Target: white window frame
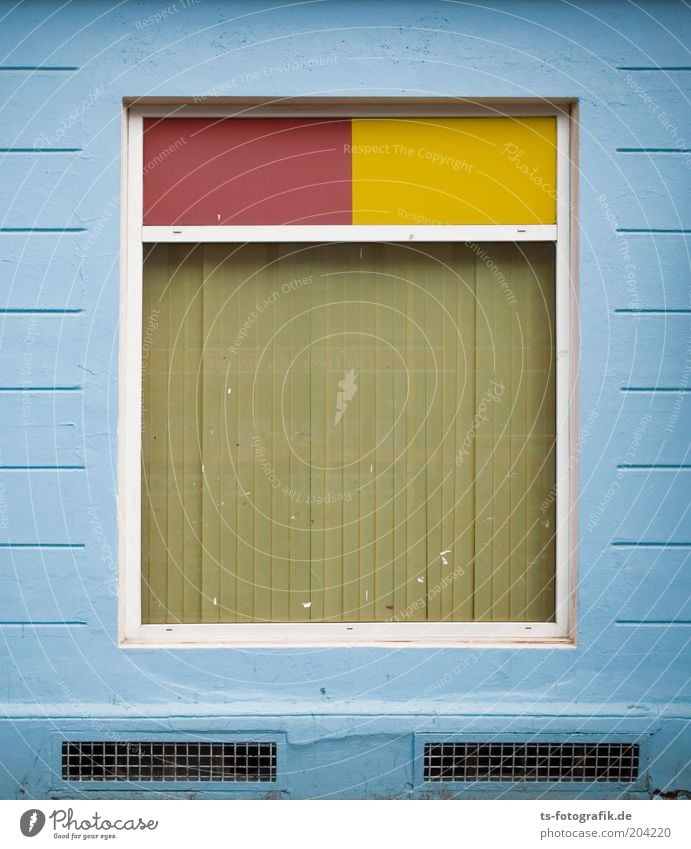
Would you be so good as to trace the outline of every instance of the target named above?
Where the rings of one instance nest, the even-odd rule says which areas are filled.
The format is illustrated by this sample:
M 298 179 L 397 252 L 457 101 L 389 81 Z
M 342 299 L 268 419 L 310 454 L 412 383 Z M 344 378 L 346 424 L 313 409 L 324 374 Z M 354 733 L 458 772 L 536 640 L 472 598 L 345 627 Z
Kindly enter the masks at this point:
M 123 176 L 118 459 L 119 560 L 120 564 L 119 633 L 121 646 L 199 647 L 317 645 L 370 645 L 408 647 L 518 644 L 542 647 L 575 646 L 576 546 L 576 495 L 575 455 L 577 367 L 572 198 L 575 168 L 574 104 L 564 101 L 467 103 L 447 100 L 411 102 L 397 101 L 280 101 L 276 104 L 244 101 L 207 105 L 175 104 L 127 105 L 123 106 Z M 430 241 L 451 242 L 553 241 L 556 245 L 556 546 L 556 622 L 454 622 L 143 624 L 141 620 L 141 411 L 143 243 L 150 242 L 219 242 Z M 187 226 L 179 227 L 143 226 L 143 119 L 149 117 L 463 117 L 488 115 L 507 117 L 555 116 L 557 121 L 557 225 L 434 226 Z

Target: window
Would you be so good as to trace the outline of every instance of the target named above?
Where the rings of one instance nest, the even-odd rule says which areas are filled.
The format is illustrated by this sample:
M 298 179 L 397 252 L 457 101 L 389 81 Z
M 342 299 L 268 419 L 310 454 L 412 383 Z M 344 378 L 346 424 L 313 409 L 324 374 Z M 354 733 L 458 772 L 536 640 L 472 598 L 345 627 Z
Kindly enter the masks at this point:
M 123 314 L 123 485 L 124 638 L 126 642 L 230 643 L 428 643 L 470 640 L 565 640 L 569 634 L 569 429 L 568 117 L 554 110 L 530 108 L 524 114 L 379 117 L 240 115 L 141 108 L 131 111 L 129 126 L 128 264 Z

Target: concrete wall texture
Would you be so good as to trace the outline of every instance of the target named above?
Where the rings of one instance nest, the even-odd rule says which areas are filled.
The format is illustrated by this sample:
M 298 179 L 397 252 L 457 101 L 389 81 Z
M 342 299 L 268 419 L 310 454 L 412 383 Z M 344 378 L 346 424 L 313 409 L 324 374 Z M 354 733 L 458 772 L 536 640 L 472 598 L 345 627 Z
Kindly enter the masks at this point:
M 635 740 L 641 743 L 642 777 L 635 785 L 450 785 L 441 795 L 524 797 L 644 797 L 691 786 L 688 640 L 691 634 L 689 484 L 691 353 L 689 272 L 691 120 L 688 104 L 690 17 L 684 2 L 494 0 L 488 3 L 365 0 L 286 3 L 207 0 L 164 2 L 2 2 L 0 8 L 0 649 L 0 795 L 7 798 L 88 796 L 90 790 L 68 786 L 59 775 L 60 739 L 229 739 L 263 735 L 279 741 L 279 778 L 274 786 L 167 786 L 156 793 L 305 797 L 424 797 L 441 793 L 423 784 L 419 753 L 425 739 L 565 739 Z M 578 642 L 575 648 L 123 649 L 117 645 L 117 464 L 119 268 L 123 97 L 206 96 L 577 97 L 579 117 L 580 500 Z M 108 794 L 138 796 L 145 788 L 120 784 Z

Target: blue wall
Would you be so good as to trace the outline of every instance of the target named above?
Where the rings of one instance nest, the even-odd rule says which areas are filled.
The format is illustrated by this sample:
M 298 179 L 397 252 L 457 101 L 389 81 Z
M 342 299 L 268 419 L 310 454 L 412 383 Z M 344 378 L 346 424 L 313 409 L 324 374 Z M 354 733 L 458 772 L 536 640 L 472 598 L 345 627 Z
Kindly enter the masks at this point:
M 427 733 L 501 739 L 541 732 L 554 740 L 589 732 L 602 739 L 640 739 L 647 770 L 635 787 L 451 787 L 448 793 L 520 795 L 634 795 L 691 786 L 688 640 L 691 633 L 689 485 L 691 353 L 689 264 L 691 115 L 688 106 L 690 15 L 681 2 L 506 2 L 479 3 L 334 0 L 288 4 L 178 0 L 162 18 L 165 2 L 32 2 L 19 5 L 3 0 L 0 5 L 0 616 L 0 796 L 75 795 L 59 778 L 57 741 L 65 734 L 100 739 L 123 735 L 264 733 L 280 735 L 283 766 L 275 790 L 293 797 L 427 795 L 415 755 Z M 117 646 L 116 460 L 117 456 L 120 162 L 122 98 L 139 95 L 574 97 L 580 103 L 580 512 L 578 646 L 570 649 L 477 649 L 123 650 Z

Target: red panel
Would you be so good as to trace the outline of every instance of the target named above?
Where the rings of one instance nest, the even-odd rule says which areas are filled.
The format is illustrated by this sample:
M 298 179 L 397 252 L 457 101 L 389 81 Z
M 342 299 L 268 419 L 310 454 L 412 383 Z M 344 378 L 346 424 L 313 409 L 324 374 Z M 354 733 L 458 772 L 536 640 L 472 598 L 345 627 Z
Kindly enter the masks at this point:
M 299 119 L 212 119 L 169 118 L 144 120 L 144 225 L 231 225 L 350 224 L 352 219 L 351 123 L 347 120 Z

